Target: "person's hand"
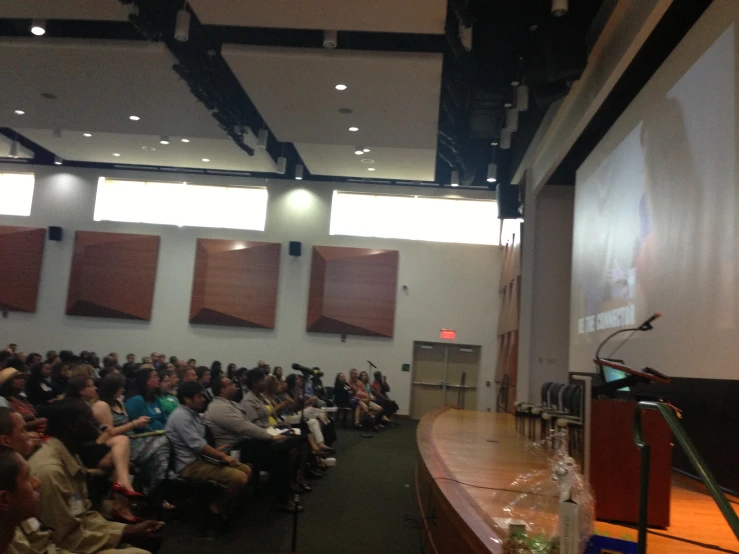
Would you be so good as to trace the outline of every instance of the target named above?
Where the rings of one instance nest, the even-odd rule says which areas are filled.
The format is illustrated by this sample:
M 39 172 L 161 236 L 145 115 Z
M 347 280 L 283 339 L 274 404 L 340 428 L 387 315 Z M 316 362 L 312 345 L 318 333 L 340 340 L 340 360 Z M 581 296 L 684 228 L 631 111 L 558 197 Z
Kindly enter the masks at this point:
M 114 436 L 113 432 L 111 428 L 108 428 L 103 431 L 100 434 L 97 440 L 96 441 L 97 444 L 103 444 L 107 442 L 108 440 Z
M 158 534 L 164 522 L 162 522 L 151 520 L 146 520 L 135 524 L 127 525 L 124 527 L 121 539 L 121 543 L 128 543 L 153 539 L 158 538 Z
M 147 427 L 152 419 L 148 416 L 141 416 L 133 421 L 134 427 L 137 428 Z
M 225 461 L 232 467 L 239 465 L 239 461 L 232 457 L 228 455 L 225 455 L 223 459 Z
M 272 436 L 272 441 L 275 442 L 281 442 L 287 439 L 287 437 L 286 436 L 281 434 L 282 435 L 276 435 Z

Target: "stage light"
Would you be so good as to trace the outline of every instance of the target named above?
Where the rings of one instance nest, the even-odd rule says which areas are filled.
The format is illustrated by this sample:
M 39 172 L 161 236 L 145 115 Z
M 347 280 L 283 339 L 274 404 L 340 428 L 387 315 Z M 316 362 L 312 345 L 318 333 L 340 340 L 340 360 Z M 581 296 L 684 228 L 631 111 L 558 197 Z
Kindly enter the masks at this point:
M 450 185 L 453 187 L 458 187 L 459 185 L 460 175 L 458 170 L 454 170 L 451 172 Z
M 279 174 L 284 175 L 286 172 L 286 166 L 287 160 L 284 156 L 280 156 L 277 161 L 276 168 L 276 172 Z
M 165 136 L 161 136 L 160 139 L 160 144 L 165 145 L 171 144 L 170 143 L 169 137 Z
M 267 145 L 269 133 L 267 129 L 260 129 L 258 134 L 257 143 L 257 148 L 265 149 Z
M 302 164 L 297 164 L 295 167 L 295 179 L 298 180 L 302 180 L 303 178 L 303 174 L 304 168 Z
M 552 0 L 551 8 L 551 12 L 553 16 L 558 17 L 565 16 L 568 12 L 568 0 Z
M 183 8 L 178 11 L 176 17 L 176 21 L 174 35 L 175 39 L 180 42 L 186 42 L 189 40 L 190 26 L 191 15 L 189 11 Z
M 347 89 L 347 85 L 343 84 L 337 84 L 335 87 L 336 90 L 343 91 Z
M 54 164 L 57 165 L 62 165 L 63 161 L 61 157 L 57 156 L 55 156 L 54 160 Z
M 502 129 L 500 137 L 500 143 L 499 147 L 504 150 L 510 149 L 511 145 L 512 133 L 509 129 Z
M 38 36 L 43 36 L 46 32 L 46 20 L 33 20 L 30 31 L 33 35 Z
M 487 182 L 493 183 L 497 181 L 497 164 L 493 163 L 489 163 L 488 165 L 487 176 Z
M 325 30 L 323 40 L 323 47 L 331 49 L 336 48 L 338 44 L 338 34 L 336 30 Z
M 516 89 L 516 108 L 519 112 L 523 112 L 528 110 L 529 106 L 529 87 L 526 85 L 519 85 Z
M 519 121 L 518 112 L 515 108 L 509 108 L 506 113 L 506 128 L 512 132 L 516 132 L 518 129 L 518 125 Z

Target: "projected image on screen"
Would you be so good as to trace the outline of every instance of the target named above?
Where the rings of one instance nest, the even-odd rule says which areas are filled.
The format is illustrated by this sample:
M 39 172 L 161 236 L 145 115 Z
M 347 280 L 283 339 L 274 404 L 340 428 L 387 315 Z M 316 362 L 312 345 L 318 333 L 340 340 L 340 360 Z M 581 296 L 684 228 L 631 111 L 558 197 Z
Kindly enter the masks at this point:
M 615 147 L 605 148 L 600 145 L 578 171 L 573 242 L 571 346 L 582 354 L 581 361 L 592 355 L 592 347 L 618 328 L 636 325 L 658 310 L 666 316 L 658 325 L 678 334 L 673 339 L 684 339 L 695 329 L 727 330 L 734 326 L 734 260 L 736 164 L 735 71 L 735 29 L 732 23 L 678 79 L 649 106 Z

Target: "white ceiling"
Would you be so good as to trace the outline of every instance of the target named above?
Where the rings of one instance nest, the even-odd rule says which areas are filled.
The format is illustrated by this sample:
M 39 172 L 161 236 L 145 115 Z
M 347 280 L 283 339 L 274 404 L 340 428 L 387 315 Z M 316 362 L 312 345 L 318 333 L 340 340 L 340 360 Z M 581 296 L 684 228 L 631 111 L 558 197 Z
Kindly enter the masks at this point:
M 251 27 L 384 32 L 435 34 L 443 34 L 446 15 L 447 0 L 238 0 L 189 0 L 190 4 L 203 24 Z
M 222 54 L 278 140 L 294 143 L 310 171 L 320 175 L 428 180 L 434 179 L 442 60 L 442 54 L 327 50 L 224 45 Z M 370 148 L 376 171 L 372 174 L 354 153 L 357 146 Z M 347 90 L 336 91 L 336 84 L 346 84 Z M 340 108 L 351 108 L 352 114 L 339 113 Z M 359 128 L 358 132 L 349 132 L 351 126 Z
M 187 86 L 171 68 L 174 59 L 164 45 L 139 42 L 47 39 L 43 37 L 0 40 L 0 74 L 13 75 L 12 79 L 0 79 L 0 127 L 12 127 L 52 152 L 69 160 L 109 163 L 113 162 L 252 171 L 274 171 L 274 163 L 261 149 L 252 158 L 233 144 L 207 109 L 192 96 Z M 159 145 L 161 134 L 172 138 L 170 146 Z M 56 95 L 57 99 L 49 100 L 40 95 L 46 92 Z M 61 138 L 54 137 L 53 130 L 62 130 Z M 130 121 L 130 114 L 140 117 L 140 121 Z M 142 150 L 143 146 L 156 148 L 154 152 Z M 86 132 L 94 136 L 88 139 L 81 135 Z M 15 115 L 17 109 L 25 111 L 24 115 Z M 121 153 L 121 158 L 113 158 L 113 152 Z M 180 138 L 188 138 L 190 143 L 181 143 Z M 210 158 L 210 163 L 201 162 L 201 158 Z
M 115 0 L 1 0 L 0 5 L 0 18 L 23 19 L 41 18 L 48 19 L 94 20 L 123 21 L 127 20 L 131 8 Z

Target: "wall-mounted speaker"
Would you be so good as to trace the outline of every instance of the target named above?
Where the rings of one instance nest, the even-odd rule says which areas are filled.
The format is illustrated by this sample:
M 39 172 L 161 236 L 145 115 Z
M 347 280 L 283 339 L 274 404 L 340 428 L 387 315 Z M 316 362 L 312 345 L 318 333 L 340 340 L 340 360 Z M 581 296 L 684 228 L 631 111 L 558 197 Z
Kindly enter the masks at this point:
M 302 252 L 302 243 L 297 241 L 290 241 L 289 244 L 289 252 L 290 256 L 295 256 L 297 257 L 301 256 Z
M 48 226 L 48 236 L 49 240 L 54 241 L 62 241 L 63 235 L 63 231 L 62 227 L 54 226 Z

